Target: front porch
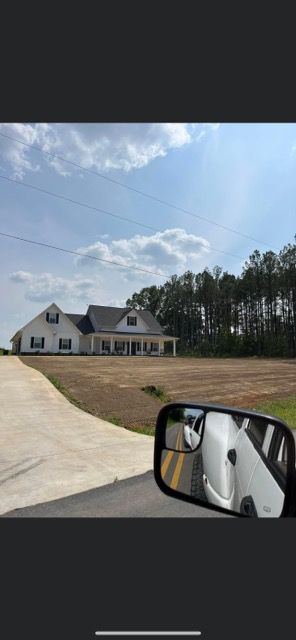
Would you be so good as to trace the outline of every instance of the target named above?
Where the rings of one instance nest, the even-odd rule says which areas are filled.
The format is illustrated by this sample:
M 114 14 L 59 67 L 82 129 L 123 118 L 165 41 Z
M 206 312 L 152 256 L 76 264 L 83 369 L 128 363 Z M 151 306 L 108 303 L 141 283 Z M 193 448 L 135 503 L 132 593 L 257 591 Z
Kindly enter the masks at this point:
M 86 336 L 80 337 L 80 353 L 92 355 L 114 355 L 137 356 L 162 356 L 164 353 L 164 342 L 173 342 L 173 355 L 176 356 L 176 338 L 172 338 L 167 336 L 162 336 L 158 337 L 150 335 L 145 336 L 118 334 L 109 334 L 93 334 Z

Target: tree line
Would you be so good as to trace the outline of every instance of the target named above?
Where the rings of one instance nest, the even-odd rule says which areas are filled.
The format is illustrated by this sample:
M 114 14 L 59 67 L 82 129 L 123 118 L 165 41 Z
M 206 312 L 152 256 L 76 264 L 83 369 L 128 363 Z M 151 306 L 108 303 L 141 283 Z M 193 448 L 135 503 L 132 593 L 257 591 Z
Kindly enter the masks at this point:
M 188 270 L 181 276 L 174 275 L 162 285 L 146 287 L 127 300 L 126 304 L 135 308 L 149 309 L 162 326 L 166 334 L 179 337 L 178 352 L 204 356 L 255 356 L 296 357 L 296 244 L 287 244 L 278 254 L 272 251 L 261 253 L 258 249 L 253 252 L 243 266 L 241 274 L 236 277 L 216 265 L 211 271 L 207 268 L 196 274 Z

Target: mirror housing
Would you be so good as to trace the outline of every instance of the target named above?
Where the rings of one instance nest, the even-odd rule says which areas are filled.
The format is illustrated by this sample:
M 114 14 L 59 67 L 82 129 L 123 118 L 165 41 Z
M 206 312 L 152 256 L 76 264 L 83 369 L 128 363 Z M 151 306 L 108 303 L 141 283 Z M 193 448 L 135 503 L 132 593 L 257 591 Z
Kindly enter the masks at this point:
M 186 402 L 166 404 L 158 414 L 155 437 L 154 458 L 154 474 L 157 485 L 165 494 L 206 508 L 241 517 L 284 517 L 296 515 L 296 503 L 295 441 L 292 433 L 287 424 L 275 417 L 253 411 L 249 411 L 221 405 Z M 245 492 L 241 487 L 245 482 Z M 245 479 L 249 473 L 249 482 Z

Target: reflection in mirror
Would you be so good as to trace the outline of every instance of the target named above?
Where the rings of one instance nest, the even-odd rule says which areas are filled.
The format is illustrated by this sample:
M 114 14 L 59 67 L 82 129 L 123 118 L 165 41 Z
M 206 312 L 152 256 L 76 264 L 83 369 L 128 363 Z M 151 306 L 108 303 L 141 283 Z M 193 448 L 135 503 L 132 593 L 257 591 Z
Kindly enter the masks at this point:
M 161 476 L 167 486 L 184 494 L 214 505 L 249 516 L 258 517 L 279 517 L 282 512 L 285 494 L 287 469 L 287 455 L 288 449 L 285 432 L 280 424 L 271 424 L 266 418 L 245 416 L 241 412 L 238 416 L 225 412 L 209 411 L 205 414 L 201 408 L 173 407 L 168 416 L 165 437 L 166 449 L 162 451 Z
M 166 428 L 166 438 L 165 440 L 167 449 L 173 449 L 177 451 L 184 452 L 197 449 L 200 443 L 203 420 L 204 414 L 202 410 L 198 409 L 189 409 L 182 407 L 178 407 L 172 409 L 169 413 Z

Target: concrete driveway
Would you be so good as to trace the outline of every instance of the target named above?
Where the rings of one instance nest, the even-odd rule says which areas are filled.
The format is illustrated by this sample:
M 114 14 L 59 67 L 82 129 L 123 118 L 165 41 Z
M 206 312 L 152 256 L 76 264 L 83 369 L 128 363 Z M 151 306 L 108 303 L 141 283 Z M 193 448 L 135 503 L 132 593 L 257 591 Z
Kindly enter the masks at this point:
M 153 453 L 154 439 L 148 436 L 137 434 L 87 414 L 69 403 L 41 373 L 25 365 L 15 356 L 1 356 L 0 361 L 0 515 L 10 510 L 60 498 L 108 484 L 118 480 L 141 474 L 153 468 Z

